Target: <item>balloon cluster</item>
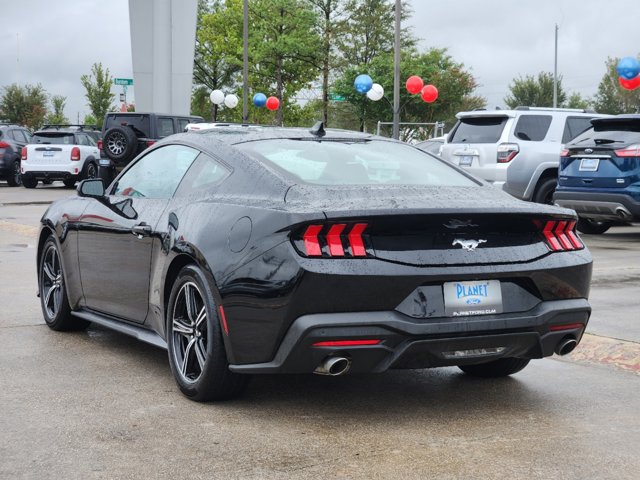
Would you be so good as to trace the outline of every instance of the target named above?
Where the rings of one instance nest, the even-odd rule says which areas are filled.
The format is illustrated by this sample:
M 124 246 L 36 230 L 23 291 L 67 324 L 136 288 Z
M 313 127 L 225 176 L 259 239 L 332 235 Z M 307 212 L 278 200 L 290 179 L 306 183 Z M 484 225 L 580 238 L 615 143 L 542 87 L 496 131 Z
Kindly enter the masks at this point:
M 211 102 L 217 105 L 223 104 L 229 108 L 233 108 L 237 106 L 239 101 L 238 97 L 234 94 L 227 94 L 226 96 L 222 90 L 213 90 L 210 95 Z M 274 96 L 267 98 L 265 94 L 261 93 L 256 93 L 253 98 L 254 105 L 258 107 L 265 107 L 269 110 L 276 110 L 280 107 L 280 102 L 278 98 Z
M 631 90 L 640 87 L 640 63 L 636 58 L 630 57 L 623 57 L 618 63 L 617 68 L 617 72 L 619 76 L 619 83 L 624 89 Z
M 434 102 L 438 97 L 438 91 L 436 87 L 432 85 L 425 85 L 421 77 L 414 75 L 408 78 L 406 82 L 406 89 L 411 95 L 419 94 L 423 100 L 428 103 Z M 366 94 L 370 100 L 377 101 L 381 99 L 384 95 L 384 90 L 382 86 L 373 82 L 370 75 L 362 74 L 357 76 L 354 82 L 354 87 L 358 93 Z
M 261 93 L 256 93 L 253 98 L 253 102 L 256 107 L 265 107 L 269 110 L 273 111 L 278 109 L 280 105 L 280 102 L 278 98 L 274 96 L 271 96 L 267 98 L 265 94 Z

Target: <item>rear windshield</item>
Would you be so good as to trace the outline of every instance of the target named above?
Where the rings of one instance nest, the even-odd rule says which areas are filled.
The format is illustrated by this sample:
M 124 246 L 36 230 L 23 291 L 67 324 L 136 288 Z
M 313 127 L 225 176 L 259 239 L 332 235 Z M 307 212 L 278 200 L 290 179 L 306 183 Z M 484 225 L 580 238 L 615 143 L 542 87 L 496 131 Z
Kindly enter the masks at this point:
M 445 162 L 410 146 L 386 141 L 359 141 L 355 142 L 330 140 L 316 141 L 277 139 L 243 143 L 236 146 L 250 156 L 291 176 L 295 181 L 320 185 L 376 185 L 380 184 L 401 185 L 456 186 L 471 186 L 479 184 Z
M 33 135 L 32 138 L 31 143 L 42 144 L 75 144 L 74 135 L 73 133 L 45 133 L 41 132 Z
M 504 116 L 496 116 L 494 117 L 486 116 L 480 117 L 468 117 L 460 119 L 449 141 L 451 143 L 495 143 L 499 140 L 502 133 L 508 117 Z
M 594 119 L 592 123 L 596 132 L 605 131 L 617 131 L 640 132 L 640 117 L 638 118 L 616 118 Z
M 105 123 L 104 131 L 110 128 L 118 126 L 127 125 L 131 127 L 138 137 L 147 137 L 151 135 L 150 130 L 150 120 L 148 116 L 144 115 L 119 115 L 116 114 L 112 115 L 108 115 Z

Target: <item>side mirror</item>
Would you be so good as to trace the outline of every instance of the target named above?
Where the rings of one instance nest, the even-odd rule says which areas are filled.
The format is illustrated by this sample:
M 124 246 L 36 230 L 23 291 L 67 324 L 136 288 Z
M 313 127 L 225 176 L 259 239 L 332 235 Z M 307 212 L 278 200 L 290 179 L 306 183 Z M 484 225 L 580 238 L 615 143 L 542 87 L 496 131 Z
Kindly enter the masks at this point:
M 105 193 L 105 189 L 104 184 L 102 179 L 97 179 L 88 179 L 81 181 L 77 187 L 78 196 L 82 197 L 99 198 L 104 197 Z

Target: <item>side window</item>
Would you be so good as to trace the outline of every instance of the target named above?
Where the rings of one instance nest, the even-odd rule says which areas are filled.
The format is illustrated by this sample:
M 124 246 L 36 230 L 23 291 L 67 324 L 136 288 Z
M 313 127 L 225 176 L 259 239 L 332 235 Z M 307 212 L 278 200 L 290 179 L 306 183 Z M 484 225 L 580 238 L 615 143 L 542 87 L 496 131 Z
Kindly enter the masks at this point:
M 185 176 L 178 189 L 175 195 L 183 197 L 192 195 L 199 192 L 210 190 L 220 183 L 231 173 L 230 170 L 206 154 L 201 153 L 196 160 Z
M 135 163 L 123 174 L 114 187 L 111 193 L 115 195 L 152 198 L 171 198 L 186 172 L 200 152 L 190 147 L 179 145 L 169 145 L 150 152 Z
M 76 141 L 78 145 L 86 146 L 89 145 L 86 135 L 82 134 L 76 134 Z
M 159 138 L 163 138 L 170 135 L 175 134 L 174 129 L 173 118 L 160 117 L 157 119 L 158 133 Z
M 562 143 L 567 143 L 592 126 L 591 123 L 592 118 L 588 117 L 568 117 L 566 121 L 564 132 L 563 131 Z
M 24 143 L 26 140 L 23 135 L 21 130 L 12 130 L 10 131 L 9 132 L 9 136 L 15 140 L 15 141 Z
M 548 115 L 521 115 L 516 124 L 514 131 L 514 136 L 520 140 L 531 141 L 541 141 L 545 138 L 552 120 L 552 116 Z
M 178 123 L 178 130 L 179 132 L 183 132 L 186 126 L 186 125 L 190 123 L 191 122 L 187 119 L 179 118 L 181 119 L 177 119 Z

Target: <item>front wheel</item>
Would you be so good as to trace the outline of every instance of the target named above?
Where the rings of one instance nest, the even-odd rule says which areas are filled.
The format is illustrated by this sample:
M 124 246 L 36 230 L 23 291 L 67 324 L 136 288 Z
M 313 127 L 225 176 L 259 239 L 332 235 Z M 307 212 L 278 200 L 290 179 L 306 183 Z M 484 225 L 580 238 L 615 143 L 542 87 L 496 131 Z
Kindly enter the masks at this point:
M 576 227 L 579 232 L 586 234 L 601 234 L 606 232 L 612 226 L 612 222 L 606 221 L 598 221 L 586 218 L 579 218 Z
M 214 300 L 202 270 L 196 266 L 190 265 L 182 269 L 172 287 L 167 312 L 167 338 L 169 361 L 172 372 L 180 389 L 185 396 L 196 401 L 206 401 L 230 399 L 239 396 L 246 386 L 247 376 L 234 374 L 229 368 Z
M 526 359 L 508 357 L 481 364 L 467 365 L 462 365 L 458 366 L 464 373 L 474 376 L 488 378 L 494 378 L 507 376 L 519 372 L 527 366 L 530 360 Z
M 89 322 L 71 316 L 71 309 L 69 304 L 65 286 L 61 255 L 55 240 L 50 236 L 45 243 L 39 263 L 38 278 L 41 306 L 45 322 L 52 330 L 62 331 L 85 329 Z

